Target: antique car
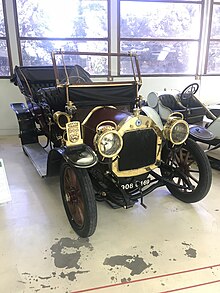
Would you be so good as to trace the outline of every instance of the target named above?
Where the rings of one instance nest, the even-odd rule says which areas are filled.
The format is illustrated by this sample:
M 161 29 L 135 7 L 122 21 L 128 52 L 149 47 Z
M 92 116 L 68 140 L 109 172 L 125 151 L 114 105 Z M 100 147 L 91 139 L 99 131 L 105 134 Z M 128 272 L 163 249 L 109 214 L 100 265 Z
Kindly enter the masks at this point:
M 194 141 L 202 143 L 205 145 L 203 148 L 207 155 L 212 167 L 215 169 L 220 170 L 220 159 L 215 158 L 211 154 L 212 151 L 220 148 L 220 104 L 206 105 L 199 100 L 195 95 L 199 88 L 199 83 L 192 83 L 187 86 L 182 92 L 177 90 L 167 90 L 159 92 L 150 92 L 147 97 L 147 104 L 157 111 L 163 122 L 165 123 L 170 114 L 177 111 L 181 113 L 189 125 L 189 137 L 193 139 Z
M 190 124 L 198 124 L 202 122 L 205 114 L 207 113 L 207 110 L 203 104 L 196 98 L 195 93 L 199 90 L 199 86 L 196 82 L 189 85 L 182 91 L 172 89 L 170 90 L 165 89 L 164 91 L 156 92 L 150 92 L 147 96 L 147 104 L 151 107 L 155 109 L 161 117 L 162 121 L 166 121 L 169 115 L 174 112 L 181 112 L 183 115 L 185 120 Z
M 138 202 L 146 208 L 143 198 L 157 188 L 165 185 L 172 195 L 183 202 L 190 203 L 197 202 L 206 196 L 210 188 L 212 178 L 210 165 L 207 157 L 197 143 L 188 138 L 189 132 L 189 127 L 182 114 L 177 112 L 171 114 L 164 125 L 156 111 L 150 107 L 145 106 L 139 92 L 142 82 L 137 55 L 130 53 L 113 54 L 101 53 L 71 52 L 52 52 L 53 66 L 16 66 L 11 81 L 18 87 L 25 98 L 25 103 L 14 103 L 10 105 L 17 115 L 19 130 L 19 135 L 24 153 L 29 157 L 42 177 L 59 175 L 61 193 L 64 206 L 70 225 L 80 237 L 87 237 L 92 235 L 95 231 L 97 223 L 97 201 L 104 201 L 114 208 L 129 208 Z M 43 138 L 47 140 L 46 144 L 41 143 Z

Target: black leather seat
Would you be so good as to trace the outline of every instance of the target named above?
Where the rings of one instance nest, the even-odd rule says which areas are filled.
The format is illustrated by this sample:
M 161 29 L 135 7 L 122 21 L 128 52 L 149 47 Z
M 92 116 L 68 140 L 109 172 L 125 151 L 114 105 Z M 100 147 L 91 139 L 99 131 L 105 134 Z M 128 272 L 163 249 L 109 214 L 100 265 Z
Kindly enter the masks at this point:
M 186 108 L 177 101 L 173 95 L 169 94 L 163 94 L 159 96 L 158 107 L 159 114 L 162 119 L 162 120 L 166 121 L 169 115 L 174 112 L 181 112 L 184 116 L 185 117 Z
M 200 122 L 204 119 L 203 118 L 206 113 L 207 112 L 203 106 L 200 101 L 199 102 L 196 98 L 195 99 L 191 93 L 187 93 L 179 97 L 179 99 L 180 103 L 187 109 L 185 119 L 186 119 L 188 123 L 192 124 L 195 123 Z
M 169 94 L 164 94 L 160 96 L 159 99 L 164 106 L 169 108 L 174 111 L 184 112 L 187 109 L 177 101 L 173 95 Z
M 54 111 L 65 111 L 65 107 L 67 102 L 66 98 L 66 94 L 65 89 L 61 88 L 53 87 L 48 87 L 50 88 L 45 88 L 39 89 L 37 94 L 38 98 L 38 102 L 42 104 L 43 103 L 47 103 L 45 104 L 49 105 L 50 109 Z
M 202 121 L 205 114 L 206 114 L 206 110 L 203 108 L 202 104 L 191 96 L 191 97 L 187 96 L 189 97 L 184 96 L 181 100 L 179 96 L 175 97 L 173 95 L 169 94 L 163 94 L 159 96 L 159 115 L 161 116 L 162 120 L 167 120 L 167 119 L 169 115 L 170 114 L 174 112 L 179 112 L 183 114 L 184 118 L 189 124 L 193 124 Z

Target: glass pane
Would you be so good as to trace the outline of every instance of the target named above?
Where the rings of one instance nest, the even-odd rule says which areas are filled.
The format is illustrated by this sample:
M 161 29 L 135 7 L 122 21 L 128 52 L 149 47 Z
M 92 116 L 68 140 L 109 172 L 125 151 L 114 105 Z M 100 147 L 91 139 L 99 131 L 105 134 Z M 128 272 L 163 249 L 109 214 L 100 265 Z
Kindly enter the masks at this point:
M 200 14 L 201 4 L 168 3 L 142 2 L 128 1 L 121 1 L 121 20 L 120 24 L 121 28 L 121 37 L 134 38 L 147 38 L 151 37 L 158 38 L 191 38 L 195 39 L 199 38 L 200 26 Z
M 60 50 L 65 51 L 69 51 L 94 52 L 107 52 L 107 42 L 103 41 L 96 41 L 98 42 L 92 41 L 83 42 L 65 41 L 35 41 L 29 40 L 27 41 L 21 41 L 22 57 L 23 65 L 52 65 L 51 54 L 52 51 L 56 51 Z
M 9 76 L 10 74 L 9 60 L 8 55 L 6 41 L 4 40 L 0 40 L 0 76 Z
M 58 53 L 54 58 L 58 73 L 58 79 L 60 84 L 63 84 L 67 82 L 67 78 L 63 75 L 63 65 L 67 66 L 67 75 L 69 79 L 69 83 L 71 84 L 80 83 L 79 75 L 71 68 L 71 70 L 68 69 L 68 66 L 76 65 L 76 64 L 83 68 L 88 74 L 93 76 L 96 75 L 107 75 L 108 73 L 108 60 L 107 56 L 93 55 L 83 55 L 75 55 L 74 55 L 73 51 L 72 54 L 67 54 Z
M 220 42 L 210 42 L 209 51 L 208 60 L 207 73 L 220 73 Z
M 134 42 L 123 41 L 125 42 L 121 42 L 121 52 L 127 52 L 129 51 L 137 53 L 140 65 L 141 74 L 149 74 L 170 73 L 168 74 L 176 73 L 180 73 L 195 74 L 196 70 L 196 66 L 198 53 L 198 42 L 174 41 L 165 42 L 161 41 L 153 41 L 149 42 L 145 41 Z M 125 68 L 125 66 L 122 67 Z
M 0 40 L 0 76 L 9 76 L 10 74 L 9 58 L 8 57 L 7 44 L 5 38 L 6 38 L 6 34 L 4 21 L 4 17 L 3 10 L 2 1 L 0 1 L 0 37 L 4 38 Z
M 49 37 L 54 38 L 77 37 L 81 38 L 85 37 L 90 38 L 94 38 L 98 37 L 102 38 L 107 37 L 107 0 L 55 0 L 51 1 L 39 0 L 17 0 L 17 4 L 19 28 L 20 37 Z
M 213 9 L 212 24 L 211 34 L 211 38 L 220 38 L 220 5 L 214 5 Z
M 0 35 L 1 37 L 5 37 L 6 35 L 5 30 L 4 17 L 3 10 L 2 1 L 0 1 Z

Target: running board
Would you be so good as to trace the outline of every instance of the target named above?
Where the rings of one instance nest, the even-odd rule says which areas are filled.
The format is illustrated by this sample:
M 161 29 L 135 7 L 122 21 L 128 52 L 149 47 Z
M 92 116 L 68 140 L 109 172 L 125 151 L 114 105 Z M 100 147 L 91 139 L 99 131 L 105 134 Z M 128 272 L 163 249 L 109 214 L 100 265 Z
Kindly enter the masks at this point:
M 33 164 L 41 177 L 43 177 L 47 176 L 47 168 L 48 152 L 38 143 L 31 143 L 33 144 L 29 144 L 23 145 L 23 149 L 24 151 L 30 159 Z

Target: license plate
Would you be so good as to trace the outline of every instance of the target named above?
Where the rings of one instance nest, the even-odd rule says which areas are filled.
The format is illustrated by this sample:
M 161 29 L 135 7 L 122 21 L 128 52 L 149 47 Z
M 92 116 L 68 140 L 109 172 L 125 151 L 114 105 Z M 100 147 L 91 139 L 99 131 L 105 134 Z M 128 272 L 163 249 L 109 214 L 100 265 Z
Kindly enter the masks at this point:
M 143 188 L 144 186 L 148 185 L 150 181 L 149 179 L 144 179 L 146 180 L 138 180 L 134 182 L 130 183 L 123 184 L 122 183 L 121 188 L 125 190 L 129 190 L 134 189 L 139 187 Z

